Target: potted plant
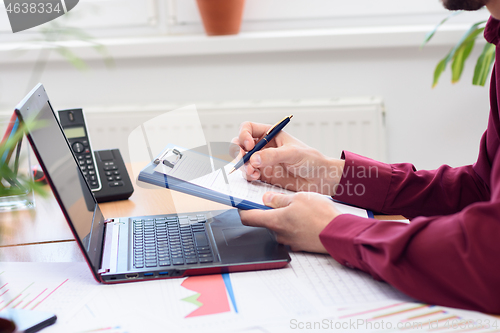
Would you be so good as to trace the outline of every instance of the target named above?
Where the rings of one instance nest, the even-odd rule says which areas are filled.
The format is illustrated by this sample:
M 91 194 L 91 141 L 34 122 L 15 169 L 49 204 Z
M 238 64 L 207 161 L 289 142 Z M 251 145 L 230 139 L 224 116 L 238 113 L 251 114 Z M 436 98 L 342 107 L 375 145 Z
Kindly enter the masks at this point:
M 198 7 L 200 12 L 205 30 L 208 36 L 217 35 L 230 35 L 239 33 L 242 19 L 245 0 L 197 0 Z
M 29 157 L 28 141 L 22 139 L 28 129 L 43 126 L 42 122 L 27 120 L 25 124 L 15 123 L 17 119 L 15 113 L 10 120 L 0 119 L 0 211 L 14 210 L 33 207 L 34 198 L 29 198 L 30 194 L 36 193 L 43 196 L 47 194 L 46 189 L 41 182 L 37 182 L 33 178 Z M 91 36 L 81 29 L 64 24 L 73 14 L 66 14 L 61 19 L 50 22 L 41 27 L 38 32 L 40 36 L 35 40 L 29 41 L 41 47 L 25 91 L 30 91 L 35 84 L 39 82 L 51 52 L 56 52 L 76 68 L 85 71 L 88 67 L 85 61 L 59 42 L 67 40 L 79 40 L 89 43 L 97 52 L 101 54 L 107 67 L 113 67 L 114 61 L 104 46 L 95 41 Z
M 3 122 L 6 126 L 2 141 L 0 143 L 0 211 L 17 210 L 19 209 L 32 208 L 34 203 L 31 194 L 34 192 L 45 196 L 46 191 L 42 184 L 33 179 L 31 164 L 29 163 L 30 157 L 29 155 L 28 142 L 22 139 L 29 128 L 35 128 L 35 122 L 30 121 L 25 124 L 19 122 L 15 113 L 9 121 Z
M 483 32 L 485 28 L 486 21 L 481 21 L 472 25 L 459 41 L 437 65 L 434 71 L 433 80 L 433 87 L 436 86 L 441 75 L 445 70 L 449 62 L 451 62 L 452 77 L 451 82 L 455 83 L 460 80 L 465 64 L 475 45 L 475 42 L 478 37 L 483 38 Z M 472 85 L 477 85 L 484 86 L 488 77 L 495 59 L 495 44 L 486 43 L 481 54 L 478 58 L 475 67 Z M 440 26 L 442 25 L 452 17 L 463 12 L 459 11 L 453 13 L 444 19 L 430 32 L 425 37 L 422 47 L 430 41 Z

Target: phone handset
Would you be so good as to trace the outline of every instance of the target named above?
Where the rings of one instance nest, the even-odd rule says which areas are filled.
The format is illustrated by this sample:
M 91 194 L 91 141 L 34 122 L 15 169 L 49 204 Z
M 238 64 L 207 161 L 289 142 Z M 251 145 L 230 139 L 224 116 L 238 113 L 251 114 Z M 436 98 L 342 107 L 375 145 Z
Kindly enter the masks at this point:
M 60 123 L 63 129 L 65 135 L 90 188 L 98 202 L 121 200 L 129 198 L 133 191 L 132 183 L 128 175 L 124 161 L 118 149 L 93 151 L 91 145 L 89 134 L 86 124 L 84 113 L 82 109 L 68 109 L 58 111 Z

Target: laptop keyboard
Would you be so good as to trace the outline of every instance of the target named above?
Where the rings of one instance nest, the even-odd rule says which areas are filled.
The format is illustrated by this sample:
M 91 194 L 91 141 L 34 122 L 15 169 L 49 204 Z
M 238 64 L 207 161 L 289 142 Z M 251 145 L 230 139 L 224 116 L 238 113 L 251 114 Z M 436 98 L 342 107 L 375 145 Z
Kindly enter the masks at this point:
M 134 258 L 134 268 L 140 268 L 164 267 L 166 266 L 205 263 L 209 263 L 213 262 L 213 252 L 207 237 L 205 223 L 207 218 L 203 215 L 197 215 L 193 216 L 165 217 L 151 219 L 141 219 L 133 221 L 134 245 L 133 244 Z

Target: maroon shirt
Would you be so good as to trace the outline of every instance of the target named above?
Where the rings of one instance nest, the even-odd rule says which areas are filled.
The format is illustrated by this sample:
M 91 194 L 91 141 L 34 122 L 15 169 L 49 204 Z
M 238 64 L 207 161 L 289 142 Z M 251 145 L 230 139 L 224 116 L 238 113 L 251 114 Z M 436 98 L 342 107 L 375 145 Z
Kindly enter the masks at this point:
M 418 172 L 412 164 L 385 164 L 347 152 L 343 153 L 345 167 L 339 190 L 344 192 L 335 199 L 386 214 L 400 214 L 412 219 L 409 225 L 396 222 L 377 221 L 346 214 L 337 217 L 319 234 L 322 243 L 334 259 L 349 267 L 354 267 L 367 272 L 377 279 L 384 280 L 403 292 L 423 302 L 500 314 L 500 158 L 498 153 L 500 141 L 499 99 L 500 75 L 494 67 L 491 80 L 490 97 L 491 108 L 487 130 L 482 137 L 477 162 L 472 165 L 454 168 L 445 165 L 436 170 Z M 485 29 L 485 38 L 496 46 L 496 63 L 500 63 L 500 21 L 490 18 Z

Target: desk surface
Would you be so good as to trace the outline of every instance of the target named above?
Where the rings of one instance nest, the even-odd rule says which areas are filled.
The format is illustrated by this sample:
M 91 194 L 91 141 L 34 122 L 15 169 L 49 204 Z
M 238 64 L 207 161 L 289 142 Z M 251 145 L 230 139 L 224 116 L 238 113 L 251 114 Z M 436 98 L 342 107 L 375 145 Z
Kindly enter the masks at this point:
M 0 213 L 0 231 L 1 237 L 0 248 L 21 245 L 35 244 L 51 242 L 66 242 L 74 239 L 60 208 L 50 189 L 46 187 L 49 194 L 47 198 L 37 196 L 35 200 L 36 209 L 5 213 Z M 181 213 L 207 210 L 226 209 L 227 206 L 177 192 L 171 193 L 169 189 L 164 189 L 145 184 L 143 188 L 134 184 L 134 194 L 127 200 L 99 204 L 105 218 L 118 217 Z
M 63 243 L 75 240 L 70 230 L 58 204 L 47 185 L 48 196 L 44 198 L 37 196 L 35 201 L 36 209 L 23 211 L 0 213 L 0 249 L 13 246 L 52 243 Z M 223 209 L 227 209 L 227 206 L 207 200 L 147 184 L 134 185 L 134 192 L 128 200 L 117 201 L 100 204 L 100 208 L 105 217 L 121 217 L 179 213 Z M 375 218 L 386 219 L 400 219 L 400 216 L 384 216 Z M 21 261 L 32 261 L 24 256 L 20 256 Z M 128 172 L 132 174 L 131 166 L 127 165 Z M 47 259 L 56 258 L 51 254 Z M 10 249 L 8 253 L 14 253 Z M 6 260 L 5 256 L 0 260 Z M 37 252 L 36 257 L 40 258 Z
M 47 198 L 37 198 L 35 210 L 7 213 L 0 213 L 0 233 L 2 237 L 0 248 L 0 261 L 50 262 L 64 262 L 85 261 L 78 247 L 55 198 L 51 195 Z M 104 216 L 109 217 L 137 216 L 163 214 L 222 209 L 227 209 L 227 206 L 176 192 L 172 193 L 166 189 L 151 189 L 139 188 L 136 185 L 134 194 L 127 200 L 99 204 Z
M 10 262 L 82 262 L 84 259 L 78 247 L 63 215 L 54 197 L 50 194 L 47 198 L 36 197 L 36 210 L 7 213 L 0 213 L 0 234 L 2 238 L 0 248 L 0 260 Z M 180 193 L 152 187 L 144 187 L 135 186 L 134 194 L 128 200 L 99 204 L 105 217 L 136 216 L 175 213 L 183 213 L 206 210 L 225 209 L 227 206 Z M 392 220 L 399 220 L 402 216 L 376 216 L 377 219 Z

